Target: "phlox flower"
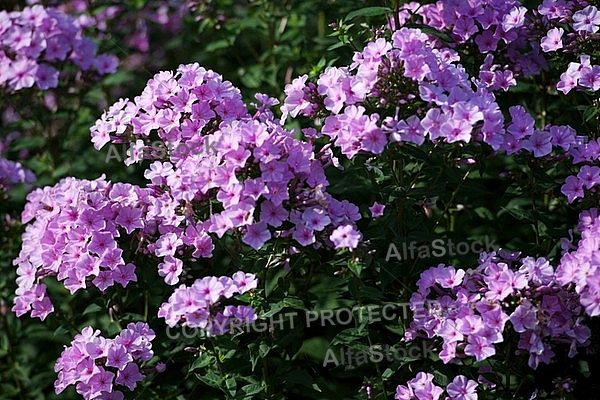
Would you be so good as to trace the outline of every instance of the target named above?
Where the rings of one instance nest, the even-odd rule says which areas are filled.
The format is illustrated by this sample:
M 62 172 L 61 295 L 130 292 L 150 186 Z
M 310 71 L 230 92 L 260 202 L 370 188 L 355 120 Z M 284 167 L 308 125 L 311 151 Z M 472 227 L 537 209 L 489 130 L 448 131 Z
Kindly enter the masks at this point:
M 547 32 L 546 36 L 542 37 L 540 48 L 545 52 L 555 51 L 563 47 L 562 36 L 564 33 L 564 28 L 552 28 Z
M 329 239 L 333 242 L 336 249 L 347 248 L 351 250 L 357 247 L 359 242 L 362 238 L 362 235 L 354 229 L 353 225 L 343 225 L 345 226 L 340 226 L 333 231 Z
M 243 242 L 247 244 L 256 250 L 260 249 L 271 237 L 271 233 L 270 232 L 265 221 L 259 221 L 247 227 L 246 233 L 243 238 Z
M 519 27 L 522 26 L 525 20 L 525 15 L 527 11 L 526 7 L 518 6 L 514 6 L 508 14 L 504 15 L 502 23 L 502 29 L 506 32 Z
M 569 203 L 572 203 L 575 199 L 584 197 L 583 184 L 581 180 L 574 176 L 569 176 L 561 188 L 561 192 L 567 197 Z
M 307 246 L 312 244 L 316 242 L 315 236 L 313 230 L 306 226 L 296 226 L 292 235 L 293 239 L 303 246 Z
M 492 356 L 496 353 L 495 348 L 486 338 L 479 336 L 473 335 L 468 336 L 468 343 L 465 347 L 464 352 L 467 355 L 474 356 L 477 361 L 481 361 Z
M 586 32 L 595 33 L 598 31 L 600 23 L 600 14 L 595 6 L 589 5 L 583 9 L 578 11 L 573 14 L 573 29 L 579 32 Z
M 164 277 L 165 282 L 169 285 L 176 285 L 179 281 L 179 277 L 183 270 L 183 262 L 180 260 L 169 255 L 165 257 L 164 261 L 158 265 L 158 272 L 161 277 Z
M 450 397 L 451 400 L 477 400 L 476 388 L 478 385 L 476 381 L 470 380 L 466 376 L 461 375 L 455 377 L 453 381 L 446 386 L 446 391 Z
M 541 157 L 549 154 L 552 150 L 552 145 L 551 141 L 552 137 L 550 133 L 543 131 L 535 130 L 531 136 L 530 136 L 522 142 L 523 148 L 527 149 L 533 153 L 534 157 Z
M 146 376 L 140 373 L 138 365 L 134 363 L 128 363 L 123 369 L 118 371 L 115 383 L 120 385 L 125 386 L 131 391 L 133 391 L 138 382 L 142 381 Z
M 380 204 L 376 202 L 374 202 L 372 206 L 368 208 L 371 213 L 371 217 L 375 219 L 381 217 L 384 213 L 385 205 Z
M 161 236 L 156 243 L 155 255 L 159 257 L 174 256 L 177 248 L 183 244 L 182 238 L 177 237 L 176 233 L 167 233 Z

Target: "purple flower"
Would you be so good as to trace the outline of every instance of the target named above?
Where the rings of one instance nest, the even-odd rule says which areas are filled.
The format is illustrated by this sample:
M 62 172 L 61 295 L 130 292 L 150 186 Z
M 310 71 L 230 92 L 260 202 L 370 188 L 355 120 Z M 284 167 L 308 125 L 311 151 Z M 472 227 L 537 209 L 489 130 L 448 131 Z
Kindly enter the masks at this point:
M 91 327 L 84 328 L 80 334 L 76 335 L 70 346 L 65 348 L 55 365 L 55 370 L 58 374 L 58 378 L 55 382 L 55 389 L 57 394 L 61 393 L 67 386 L 74 385 L 78 393 L 82 395 L 86 400 L 99 398 L 106 399 L 123 399 L 122 392 L 115 389 L 116 384 L 126 386 L 132 391 L 138 382 L 145 378 L 139 371 L 138 362 L 149 360 L 153 355 L 151 348 L 151 342 L 155 336 L 153 331 L 144 323 L 130 324 L 114 339 L 107 339 L 101 336 L 99 331 L 93 331 Z M 118 376 L 115 380 L 115 371 Z
M 468 343 L 465 347 L 464 351 L 466 355 L 475 356 L 476 361 L 480 361 L 490 357 L 496 353 L 495 348 L 486 338 L 472 335 L 468 339 Z
M 577 175 L 577 177 L 582 184 L 585 188 L 590 189 L 600 183 L 600 167 L 595 166 L 583 165 Z
M 359 242 L 362 238 L 362 236 L 358 231 L 357 233 L 352 225 L 345 225 L 337 228 L 331 233 L 330 240 L 333 242 L 336 249 L 345 248 L 352 250 L 357 247 Z
M 375 219 L 380 217 L 383 216 L 385 205 L 380 204 L 376 202 L 370 207 L 369 206 L 369 211 L 371 212 L 371 216 Z
M 93 398 L 97 395 L 103 392 L 107 392 L 108 393 L 112 392 L 113 385 L 113 381 L 115 374 L 111 372 L 107 371 L 106 372 L 101 366 L 98 371 L 91 377 L 87 383 L 88 387 L 89 387 L 88 392 L 91 397 L 83 396 L 87 399 Z
M 271 234 L 268 229 L 266 222 L 261 221 L 248 226 L 246 233 L 243 238 L 243 242 L 247 244 L 256 250 L 260 249 L 271 237 Z
M 461 375 L 455 377 L 453 381 L 446 386 L 446 391 L 452 400 L 477 400 L 478 397 L 476 392 L 477 382 L 470 380 L 466 377 Z
M 11 63 L 8 73 L 9 78 L 8 80 L 10 89 L 14 91 L 32 87 L 35 83 L 36 74 L 38 67 L 35 62 L 22 57 Z
M 121 370 L 117 374 L 116 378 L 115 383 L 127 387 L 132 391 L 135 389 L 137 382 L 142 381 L 146 376 L 140 373 L 138 365 L 134 363 L 129 363 Z
M 99 273 L 96 277 L 92 282 L 95 286 L 99 288 L 101 292 L 105 292 L 107 288 L 113 285 L 114 284 L 114 280 L 112 272 L 109 270 L 103 270 L 99 272 Z
M 174 233 L 167 233 L 161 236 L 156 243 L 156 247 L 155 254 L 159 257 L 174 256 L 177 248 L 182 245 L 183 245 L 183 241 Z
M 535 121 L 526 111 L 524 107 L 520 106 L 511 106 L 509 110 L 512 120 L 511 124 L 507 127 L 508 132 L 512 134 L 516 139 L 521 139 L 532 134 L 533 134 Z
M 101 54 L 96 57 L 94 64 L 94 66 L 98 73 L 101 75 L 111 74 L 116 72 L 119 62 L 116 56 L 108 54 Z
M 306 210 L 302 215 L 302 220 L 306 226 L 312 230 L 321 231 L 328 225 L 331 223 L 331 218 L 328 216 L 326 211 L 321 208 L 313 207 Z
M 0 15 L 0 34 L 2 38 L 0 45 L 0 63 L 3 72 L 0 76 L 0 87 L 8 81 L 8 91 L 13 92 L 32 87 L 35 83 L 41 91 L 57 87 L 59 74 L 57 61 L 61 62 L 61 66 L 66 66 L 70 63 L 78 65 L 81 69 L 86 70 L 95 64 L 100 74 L 111 73 L 115 72 L 118 61 L 114 55 L 102 55 L 96 56 L 96 46 L 92 40 L 83 34 L 83 27 L 76 19 L 53 8 L 45 8 L 39 4 L 32 7 L 25 7 L 22 11 L 4 12 Z
M 594 92 L 600 90 L 600 66 L 595 65 L 590 68 L 586 68 L 582 70 L 580 77 L 578 82 L 582 87 L 590 89 Z
M 600 23 L 600 15 L 597 8 L 593 5 L 589 5 L 583 9 L 578 11 L 573 14 L 573 29 L 579 32 L 587 32 L 594 33 L 598 31 Z
M 40 64 L 37 69 L 35 77 L 36 82 L 38 86 L 41 90 L 45 90 L 51 88 L 57 87 L 58 83 L 59 71 L 52 67 L 46 64 Z
M 510 31 L 509 30 L 517 28 L 523 25 L 525 19 L 525 15 L 527 11 L 526 7 L 518 6 L 514 6 L 509 13 L 504 15 L 502 25 L 502 29 L 506 32 Z
M 463 120 L 457 119 L 450 119 L 441 125 L 440 130 L 440 134 L 445 137 L 445 141 L 449 143 L 457 142 L 458 141 L 469 142 L 471 138 L 472 125 L 467 122 Z
M 556 88 L 564 94 L 566 95 L 567 94 L 578 85 L 578 77 L 571 74 L 567 72 L 566 72 L 562 74 L 561 74 L 559 82 L 557 84 Z
M 560 28 L 553 28 L 548 31 L 546 35 L 541 41 L 541 49 L 545 52 L 555 51 L 563 47 L 562 36 L 564 33 L 564 29 Z
M 106 362 L 106 366 L 114 367 L 119 370 L 123 370 L 133 359 L 133 358 L 122 345 L 114 344 L 109 347 Z
M 284 104 L 281 108 L 282 112 L 282 123 L 285 122 L 287 115 L 290 115 L 295 118 L 300 112 L 305 113 L 312 108 L 312 105 L 308 99 L 304 89 L 308 75 L 304 75 L 294 79 L 291 83 L 286 85 L 284 90 L 286 95 L 286 98 Z
M 232 286 L 236 288 L 240 293 L 244 293 L 248 291 L 252 290 L 256 288 L 258 284 L 258 280 L 256 279 L 255 275 L 249 273 L 245 273 L 242 271 L 237 271 L 232 277 Z
M 535 130 L 532 135 L 523 141 L 523 148 L 524 148 L 534 153 L 534 157 L 541 157 L 549 154 L 552 150 L 552 145 L 551 141 L 552 137 L 550 133 L 543 131 Z
M 223 276 L 219 278 L 211 276 L 196 280 L 190 288 L 182 285 L 175 290 L 166 303 L 161 304 L 158 316 L 165 319 L 166 324 L 172 327 L 180 322 L 185 326 L 201 328 L 210 336 L 226 334 L 230 325 L 230 318 L 235 318 L 245 323 L 252 323 L 257 317 L 252 308 L 244 306 L 227 306 L 223 307 L 220 303 L 223 298 L 230 298 L 237 293 L 244 293 L 257 287 L 257 281 L 254 275 L 239 271 L 231 278 Z
M 403 120 L 398 123 L 396 128 L 398 133 L 400 134 L 400 138 L 402 141 L 409 142 L 419 145 L 423 144 L 425 139 L 425 135 L 421 122 L 418 117 L 413 115 L 405 121 Z
M 536 310 L 532 308 L 531 303 L 527 301 L 523 304 L 518 306 L 515 310 L 511 315 L 510 318 L 511 323 L 516 332 L 522 333 L 528 330 L 534 329 L 537 325 L 537 321 Z
M 169 285 L 176 285 L 179 281 L 179 277 L 183 270 L 183 262 L 180 260 L 171 256 L 166 256 L 163 263 L 159 264 L 158 267 L 159 271 L 158 272 L 161 277 L 164 277 L 165 282 Z
M 112 276 L 113 280 L 121 285 L 121 286 L 126 287 L 129 282 L 137 282 L 137 277 L 135 273 L 135 266 L 130 263 L 123 265 L 118 265 L 112 272 Z
M 564 184 L 561 188 L 561 192 L 567 197 L 569 203 L 571 203 L 577 198 L 584 198 L 583 183 L 580 179 L 574 176 L 568 176 Z
M 305 246 L 311 245 L 311 244 L 315 243 L 316 239 L 315 238 L 314 231 L 308 227 L 304 226 L 296 226 L 293 233 L 292 238 L 297 241 L 300 245 Z

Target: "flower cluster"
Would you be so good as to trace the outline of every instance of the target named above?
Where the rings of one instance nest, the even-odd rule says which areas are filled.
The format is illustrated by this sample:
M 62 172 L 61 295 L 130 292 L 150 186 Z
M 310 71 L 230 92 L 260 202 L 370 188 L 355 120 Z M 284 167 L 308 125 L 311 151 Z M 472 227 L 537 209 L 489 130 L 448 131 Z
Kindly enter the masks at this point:
M 26 7 L 21 11 L 6 12 L 0 10 L 0 81 L 0 88 L 6 86 L 7 92 L 13 92 L 32 87 L 35 83 L 39 89 L 44 90 L 57 87 L 59 79 L 59 68 L 66 63 L 72 63 L 84 71 L 92 70 L 101 75 L 115 72 L 119 62 L 115 56 L 107 54 L 97 54 L 97 46 L 93 40 L 83 34 L 82 28 L 75 19 L 52 8 L 45 8 L 39 4 L 31 7 Z
M 583 90 L 589 89 L 594 92 L 600 89 L 600 66 L 590 64 L 590 56 L 586 55 L 598 37 L 597 33 L 600 28 L 600 14 L 597 7 L 587 2 L 576 1 L 562 2 L 555 2 L 546 0 L 538 8 L 538 12 L 542 17 L 538 24 L 541 30 L 547 33 L 541 38 L 540 45 L 543 51 L 547 53 L 557 54 L 560 52 L 580 54 L 580 62 L 571 62 L 566 70 L 561 76 L 556 88 L 565 94 L 569 93 L 572 89 Z
M 123 99 L 111 106 L 91 128 L 92 141 L 96 149 L 100 149 L 111 141 L 115 143 L 134 143 L 134 150 L 157 139 L 170 144 L 177 149 L 180 144 L 186 145 L 188 151 L 176 151 L 168 155 L 175 160 L 184 159 L 192 155 L 189 150 L 197 142 L 203 146 L 204 137 L 217 131 L 221 123 L 228 124 L 248 115 L 239 90 L 228 81 L 224 81 L 220 75 L 210 70 L 205 69 L 197 64 L 181 65 L 175 74 L 171 71 L 162 71 L 149 80 L 141 95 L 136 97 L 133 102 L 128 99 Z M 140 162 L 146 154 L 142 151 L 132 151 L 126 163 Z M 208 157 L 213 154 L 203 154 Z
M 460 64 L 458 52 L 446 47 L 441 47 L 427 35 L 418 29 L 401 28 L 392 34 L 392 44 L 381 37 L 354 55 L 354 63 L 348 68 L 329 67 L 318 79 L 317 84 L 306 83 L 307 75 L 299 77 L 286 87 L 286 98 L 282 110 L 284 117 L 302 115 L 311 117 L 327 115 L 320 133 L 329 136 L 347 157 L 351 157 L 360 152 L 377 154 L 382 152 L 388 142 L 406 142 L 422 145 L 427 136 L 433 141 L 456 142 L 468 142 L 473 138 L 485 142 L 496 151 L 506 151 L 508 155 L 523 150 L 533 153 L 534 157 L 542 157 L 552 153 L 553 146 L 575 156 L 583 150 L 574 130 L 567 126 L 547 126 L 544 130 L 535 129 L 535 119 L 521 106 L 510 107 L 511 122 L 506 123 L 493 94 L 497 90 L 506 90 L 515 83 L 512 73 L 493 63 L 493 57 L 488 55 L 481 66 L 478 78 L 471 78 Z M 367 100 L 374 100 L 384 110 L 389 103 L 398 107 L 394 116 L 381 116 L 377 113 L 366 115 Z M 405 118 L 399 117 L 400 108 Z
M 34 174 L 30 171 L 22 166 L 20 163 L 8 160 L 0 157 L 0 193 L 10 191 L 13 185 L 21 183 L 32 183 L 35 179 Z
M 16 260 L 18 289 L 13 310 L 19 316 L 29 311 L 43 319 L 53 310 L 51 302 L 46 296 L 45 285 L 36 283 L 41 279 L 50 276 L 56 276 L 71 293 L 87 287 L 90 283 L 104 292 L 108 287 L 118 283 L 124 287 L 130 282 L 137 281 L 134 264 L 124 262 L 123 250 L 116 241 L 123 235 L 139 230 L 149 235 L 156 226 L 142 218 L 143 210 L 152 204 L 151 191 L 126 184 L 108 182 L 101 178 L 91 181 L 66 178 L 53 187 L 35 190 L 27 196 L 28 202 L 22 215 L 22 222 L 35 221 L 26 227 L 21 252 Z
M 391 42 L 381 37 L 367 44 L 361 52 L 355 53 L 354 62 L 348 67 L 328 67 L 319 77 L 316 83 L 308 82 L 305 74 L 286 86 L 286 98 L 282 107 L 283 119 L 300 115 L 325 119 L 321 130 L 312 136 L 327 135 L 345 156 L 352 157 L 359 153 L 380 154 L 390 142 L 423 144 L 428 136 L 431 141 L 451 143 L 475 140 L 488 144 L 494 151 L 512 154 L 525 151 L 537 158 L 562 159 L 570 156 L 574 164 L 584 162 L 590 164 L 599 159 L 599 140 L 587 142 L 587 137 L 577 135 L 575 130 L 569 126 L 547 125 L 541 129 L 536 128 L 535 120 L 522 105 L 509 107 L 510 120 L 506 121 L 495 99 L 494 91 L 505 90 L 516 84 L 514 71 L 534 73 L 533 66 L 508 69 L 496 64 L 492 54 L 487 54 L 479 68 L 478 78 L 471 77 L 461 65 L 459 54 L 450 44 L 441 42 L 419 30 L 404 27 L 392 33 Z M 496 18 L 506 10 L 505 16 L 486 26 L 497 24 L 496 32 L 507 33 L 507 43 L 518 43 L 516 28 L 522 29 L 523 7 L 510 6 L 503 11 L 490 13 L 486 18 Z M 584 166 L 577 177 L 568 178 L 562 190 L 570 202 L 583 195 L 583 188 L 591 189 L 595 184 L 597 166 Z M 425 21 L 440 29 L 451 26 L 431 16 L 436 13 L 447 18 L 451 15 L 468 15 L 474 9 L 457 11 L 448 3 L 424 6 L 418 9 Z M 600 70 L 590 64 L 588 56 L 582 56 L 581 63 L 572 63 L 569 72 L 579 84 L 592 89 L 592 76 Z M 482 16 L 488 12 L 480 10 L 474 14 Z M 485 30 L 476 40 L 491 31 Z M 371 112 L 375 103 L 377 112 Z
M 468 143 L 476 132 L 484 135 L 484 141 L 493 142 L 493 137 L 502 133 L 503 118 L 493 95 L 488 91 L 473 86 L 465 70 L 457 63 L 460 59 L 455 51 L 446 48 L 438 49 L 428 36 L 419 29 L 402 28 L 392 33 L 392 44 L 382 38 L 370 43 L 360 52 L 355 54 L 353 63 L 349 69 L 330 67 L 320 76 L 315 91 L 311 85 L 305 86 L 306 76 L 298 78 L 286 87 L 286 98 L 282 110 L 283 114 L 315 116 L 318 112 L 334 114 L 326 118 L 321 133 L 329 136 L 347 157 L 351 157 L 360 151 L 376 154 L 381 153 L 388 141 L 385 133 L 389 131 L 389 140 L 396 142 L 409 142 L 419 145 L 423 143 L 427 134 L 433 140 L 442 140 L 450 143 L 460 141 Z M 377 114 L 365 115 L 366 110 L 363 104 L 368 97 L 383 105 L 401 106 L 403 113 L 409 112 L 405 119 L 399 119 L 398 114 L 383 119 Z M 426 114 L 420 107 L 425 105 L 429 108 Z
M 68 1 L 45 1 L 66 14 L 77 15 L 76 19 L 83 28 L 93 28 L 99 31 L 98 37 L 102 38 L 106 35 L 123 34 L 125 43 L 132 48 L 140 52 L 147 52 L 150 47 L 149 37 L 154 24 L 173 33 L 177 33 L 181 26 L 182 18 L 188 10 L 185 2 L 146 1 L 141 7 L 129 7 L 116 3 L 95 9 L 88 2 L 80 0 L 70 0 Z M 42 0 L 26 0 L 29 5 L 42 3 Z
M 155 333 L 147 324 L 141 323 L 131 323 L 113 339 L 107 339 L 100 335 L 100 331 L 89 327 L 84 328 L 80 334 L 76 335 L 70 346 L 64 349 L 60 357 L 56 362 L 55 369 L 58 374 L 58 378 L 55 383 L 55 389 L 57 394 L 61 393 L 68 386 L 75 385 L 76 391 L 86 399 L 111 399 L 116 400 L 125 398 L 123 394 L 117 387 L 127 387 L 130 391 L 134 390 L 138 383 L 144 379 L 145 375 L 141 373 L 140 366 L 142 362 L 150 360 L 153 356 L 152 345 L 151 341 L 155 338 Z
M 431 373 L 419 372 L 413 379 L 407 382 L 407 385 L 398 385 L 395 394 L 394 399 L 399 400 L 437 400 L 443 395 L 445 390 L 447 396 L 443 399 L 450 400 L 477 400 L 478 397 L 476 389 L 478 385 L 475 381 L 469 379 L 465 376 L 461 375 L 456 376 L 453 381 L 448 384 L 445 389 L 433 383 L 434 377 Z
M 357 207 L 347 201 L 336 201 L 324 189 L 329 185 L 323 169 L 334 162 L 327 147 L 316 154 L 313 145 L 297 139 L 273 120 L 267 106 L 262 106 L 254 117 L 250 117 L 238 90 L 219 75 L 196 64 L 181 65 L 176 73 L 163 71 L 151 79 L 141 95 L 132 101 L 122 100 L 110 107 L 91 129 L 92 140 L 98 150 L 108 143 L 132 143 L 126 163 L 140 162 L 147 158 L 156 159 L 144 173 L 156 192 L 170 194 L 174 200 L 186 204 L 173 218 L 168 231 L 157 241 L 156 256 L 172 255 L 178 245 L 187 244 L 196 247 L 194 256 L 211 257 L 212 245 L 209 232 L 221 237 L 228 231 L 242 230 L 244 243 L 258 250 L 274 235 L 290 237 L 302 246 L 326 244 L 339 248 L 355 248 L 362 236 L 355 230 L 355 223 L 360 217 Z M 158 139 L 163 149 L 172 148 L 171 152 L 159 151 L 151 144 Z M 275 100 L 258 95 L 258 99 L 267 104 L 276 104 Z M 171 250 L 163 250 L 160 243 L 170 243 Z
M 547 64 L 540 51 L 538 36 L 533 24 L 534 18 L 519 1 L 513 0 L 504 2 L 486 1 L 478 3 L 455 1 L 439 1 L 429 4 L 408 3 L 404 5 L 404 9 L 400 15 L 400 23 L 413 22 L 421 22 L 449 35 L 451 39 L 449 44 L 455 47 L 459 46 L 485 54 L 492 54 L 505 65 L 510 74 L 528 76 L 547 68 Z
M 580 169 L 576 176 L 570 176 L 566 179 L 565 184 L 561 187 L 561 191 L 567 198 L 569 203 L 571 203 L 576 199 L 585 197 L 584 188 L 590 190 L 600 182 L 600 167 L 587 165 L 583 165 Z
M 174 291 L 167 302 L 161 305 L 158 316 L 164 318 L 167 325 L 173 327 L 179 323 L 187 327 L 203 329 L 209 336 L 216 336 L 225 334 L 237 323 L 238 328 L 243 324 L 253 323 L 257 317 L 252 307 L 246 306 L 220 305 L 221 300 L 230 298 L 236 294 L 242 294 L 256 288 L 258 283 L 255 275 L 238 271 L 230 278 L 226 276 L 219 277 L 209 276 L 196 280 L 190 287 L 182 285 Z
M 445 363 L 460 357 L 473 356 L 478 362 L 496 354 L 495 344 L 503 342 L 507 322 L 511 323 L 513 331 L 519 333 L 518 348 L 529 352 L 528 365 L 535 369 L 540 361 L 548 364 L 554 354 L 550 345 L 567 342 L 570 346 L 569 356 L 574 357 L 577 346 L 588 346 L 591 333 L 589 328 L 582 323 L 583 311 L 579 301 L 578 293 L 561 287 L 551 265 L 543 258 L 534 259 L 530 257 L 519 259 L 518 254 L 504 254 L 482 253 L 479 266 L 474 270 L 465 271 L 442 265 L 425 270 L 417 283 L 419 290 L 411 298 L 411 308 L 415 313 L 415 317 L 406 333 L 406 339 L 414 339 L 420 332 L 424 332 L 427 338 L 439 337 L 443 339 L 443 348 L 439 355 Z M 521 267 L 516 270 L 509 265 L 519 262 Z
M 580 62 L 570 62 L 566 71 L 561 75 L 560 80 L 557 84 L 557 89 L 565 94 L 569 93 L 572 89 L 585 90 L 589 90 L 596 93 L 600 88 L 600 65 L 592 65 L 590 59 L 590 55 L 580 55 Z
M 600 316 L 600 217 L 595 207 L 580 214 L 579 223 L 578 227 L 581 234 L 581 238 L 577 246 L 572 245 L 570 246 L 575 247 L 574 251 L 566 252 L 563 256 L 556 272 L 556 281 L 563 286 L 573 287 L 580 297 L 580 301 L 584 308 L 586 313 L 591 316 Z

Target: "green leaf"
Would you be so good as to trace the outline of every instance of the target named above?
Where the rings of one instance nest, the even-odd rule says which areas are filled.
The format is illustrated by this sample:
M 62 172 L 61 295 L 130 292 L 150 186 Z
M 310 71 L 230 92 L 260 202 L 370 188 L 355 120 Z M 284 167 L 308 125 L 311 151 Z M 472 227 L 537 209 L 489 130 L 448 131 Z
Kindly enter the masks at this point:
M 584 112 L 583 117 L 586 122 L 588 122 L 598 114 L 598 110 L 597 108 L 593 106 L 590 106 L 586 108 Z
M 11 150 L 17 151 L 18 150 L 38 148 L 44 147 L 47 141 L 45 137 L 41 136 L 25 136 L 27 137 L 22 137 L 15 140 L 11 146 Z
M 274 303 L 276 304 L 271 304 L 271 308 L 266 312 L 258 317 L 261 319 L 272 316 L 280 311 L 284 308 L 284 305 L 281 303 Z
M 370 17 L 382 15 L 389 13 L 393 10 L 387 7 L 375 6 L 372 7 L 367 7 L 356 10 L 351 12 L 346 16 L 345 21 L 349 21 L 357 17 Z
M 71 170 L 71 166 L 68 164 L 63 164 L 58 167 L 52 172 L 52 177 L 55 179 L 61 178 L 65 176 Z
M 61 325 L 53 332 L 53 336 L 67 336 L 69 333 L 70 332 Z
M 383 372 L 382 376 L 383 380 L 387 380 L 388 379 L 396 372 L 389 368 L 388 368 Z
M 352 259 L 348 261 L 348 266 L 349 270 L 353 272 L 359 279 L 360 277 L 361 273 L 364 267 L 364 266 L 361 262 L 357 262 Z
M 217 40 L 210 43 L 205 47 L 204 51 L 208 53 L 217 51 L 217 50 L 226 48 L 230 46 L 230 42 L 229 41 L 225 39 L 220 39 L 222 40 Z
M 591 375 L 588 362 L 584 360 L 580 360 L 578 365 L 579 367 L 579 372 L 584 376 L 587 378 Z
M 239 390 L 235 399 L 238 400 L 251 400 L 254 396 L 255 395 L 263 391 L 263 388 L 261 384 L 255 383 L 253 384 L 245 385 Z
M 532 211 L 529 211 L 516 208 L 510 208 L 502 207 L 503 211 L 504 210 L 517 219 L 517 220 L 531 222 L 534 220 Z
M 228 392 L 230 396 L 235 396 L 237 391 L 237 389 L 236 380 L 232 377 L 225 379 L 225 386 L 226 392 Z
M 346 329 L 338 334 L 332 339 L 331 344 L 332 346 L 339 345 L 348 345 L 353 343 L 362 338 L 367 336 L 367 330 L 360 330 L 357 328 L 350 328 Z
M 128 72 L 119 71 L 114 74 L 111 74 L 104 78 L 103 83 L 107 86 L 119 86 L 124 84 L 132 80 L 133 76 L 133 74 L 129 72 Z
M 194 370 L 203 368 L 208 366 L 213 362 L 214 358 L 215 357 L 206 353 L 200 353 L 200 354 L 197 359 L 193 362 L 190 368 L 190 372 Z
M 267 344 L 263 343 L 262 342 L 259 346 L 259 357 L 261 358 L 265 358 L 270 351 L 271 349 Z
M 95 304 L 91 304 L 83 311 L 82 315 L 86 315 L 91 313 L 95 313 L 101 311 L 102 311 L 102 309 L 99 305 Z
M 301 299 L 293 297 L 286 297 L 282 302 L 282 306 L 306 311 L 307 309 Z
M 326 49 L 327 51 L 331 51 L 342 47 L 346 46 L 346 43 L 340 41 L 333 44 Z
M 433 371 L 434 378 L 437 383 L 442 386 L 447 386 L 449 382 L 448 381 L 448 377 L 444 374 L 436 370 Z
M 222 380 L 220 376 L 213 371 L 209 370 L 205 372 L 207 373 L 202 374 L 196 373 L 195 375 L 200 381 L 209 386 L 217 389 L 221 389 L 221 384 Z

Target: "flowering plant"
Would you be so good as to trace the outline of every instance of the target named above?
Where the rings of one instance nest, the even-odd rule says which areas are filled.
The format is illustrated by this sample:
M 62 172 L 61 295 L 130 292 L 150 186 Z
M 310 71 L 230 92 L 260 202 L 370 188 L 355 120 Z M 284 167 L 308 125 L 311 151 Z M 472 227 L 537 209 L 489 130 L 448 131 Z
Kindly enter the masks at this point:
M 598 38 L 600 15 L 595 4 L 546 0 L 534 6 L 516 1 L 440 1 L 373 6 L 354 10 L 331 25 L 341 59 L 316 65 L 268 88 L 283 87 L 281 92 L 250 94 L 210 67 L 187 61 L 151 75 L 142 88 L 116 90 L 86 128 L 89 146 L 120 172 L 90 178 L 53 176 L 55 181 L 29 192 L 20 217 L 24 228 L 18 254 L 10 254 L 15 291 L 0 309 L 5 326 L 29 314 L 66 345 L 51 361 L 57 374 L 52 390 L 58 397 L 96 399 L 195 397 L 238 399 L 333 398 L 436 400 L 591 398 L 599 387 L 594 381 L 600 308 L 600 251 L 597 185 L 600 181 Z M 16 44 L 27 23 L 42 27 L 31 17 L 45 8 L 35 6 L 5 15 L 19 27 L 5 46 L 44 58 Z M 8 171 L 5 187 L 34 179 L 18 164 L 0 162 Z M 293 12 L 268 26 L 271 43 L 283 38 Z M 34 85 L 28 79 L 7 75 L 4 81 L 12 96 Z M 103 63 L 79 57 L 77 44 L 66 44 L 72 61 L 85 71 Z M 212 2 L 189 2 L 192 10 L 214 11 Z M 241 23 L 228 15 L 212 28 L 219 29 Z M 334 367 L 327 366 L 334 346 L 342 349 Z M 393 359 L 378 351 L 385 347 L 405 356 Z M 44 108 L 58 110 L 64 105 L 45 99 Z M 267 19 L 279 9 L 263 1 Z M 87 20 L 82 6 L 78 22 Z M 390 316 L 390 307 L 404 312 Z M 344 43 L 355 48 L 345 54 Z

